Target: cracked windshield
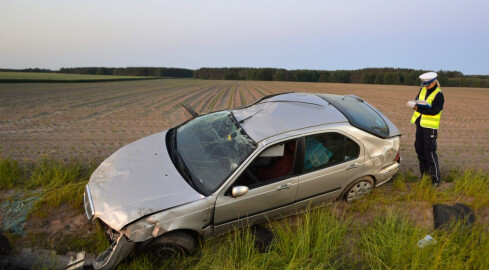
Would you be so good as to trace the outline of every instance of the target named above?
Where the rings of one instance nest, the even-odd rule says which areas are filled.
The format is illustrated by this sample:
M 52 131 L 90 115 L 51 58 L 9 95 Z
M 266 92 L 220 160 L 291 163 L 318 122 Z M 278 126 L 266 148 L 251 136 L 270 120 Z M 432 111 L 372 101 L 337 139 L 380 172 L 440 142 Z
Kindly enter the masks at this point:
M 249 137 L 246 134 L 228 111 L 223 111 L 201 116 L 191 121 L 180 127 L 177 131 L 177 149 L 191 176 L 193 182 L 207 192 L 211 192 L 218 188 L 225 180 L 246 158 L 256 147 L 256 143 Z

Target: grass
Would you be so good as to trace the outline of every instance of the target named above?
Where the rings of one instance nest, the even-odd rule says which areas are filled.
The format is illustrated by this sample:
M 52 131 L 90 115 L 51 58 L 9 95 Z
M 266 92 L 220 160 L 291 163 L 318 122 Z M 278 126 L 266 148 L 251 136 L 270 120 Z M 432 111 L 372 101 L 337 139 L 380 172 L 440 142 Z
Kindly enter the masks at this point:
M 30 213 L 40 217 L 46 217 L 51 208 L 56 208 L 63 204 L 68 204 L 73 208 L 82 211 L 84 187 L 95 167 L 95 163 L 85 164 L 79 161 L 69 161 L 67 162 L 45 158 L 32 163 L 18 164 L 20 163 L 9 158 L 0 158 L 0 189 L 12 189 L 10 188 L 30 190 L 39 189 L 42 195 L 39 200 L 35 203 L 33 211 Z
M 3 82 L 81 82 L 110 81 L 133 80 L 150 79 L 154 79 L 154 77 L 130 76 L 101 75 L 70 74 L 52 73 L 45 73 L 23 72 L 0 72 L 0 83 Z
M 489 212 L 489 200 L 484 191 L 489 190 L 489 174 L 479 171 L 459 171 L 453 170 L 446 174 L 443 187 L 433 188 L 427 176 L 420 180 L 410 173 L 398 174 L 392 181 L 377 189 L 368 197 L 352 203 L 332 203 L 325 207 L 311 210 L 283 220 L 269 222 L 268 226 L 274 234 L 274 240 L 267 252 L 262 253 L 254 247 L 254 237 L 250 228 L 233 231 L 223 236 L 210 239 L 202 243 L 197 255 L 169 260 L 163 263 L 158 263 L 143 255 L 119 265 L 118 269 L 489 269 L 489 234 L 487 220 L 484 215 Z M 0 186 L 2 190 L 13 189 L 42 189 L 41 199 L 36 203 L 32 217 L 48 218 L 50 209 L 55 209 L 64 204 L 83 212 L 82 200 L 83 188 L 95 166 L 74 161 L 67 162 L 43 159 L 31 164 L 24 164 L 4 157 L 0 162 Z M 470 229 L 459 224 L 442 230 L 434 230 L 432 216 L 427 217 L 431 225 L 421 226 L 413 220 L 413 216 L 423 215 L 423 211 L 411 207 L 413 203 L 420 203 L 429 209 L 435 203 L 452 204 L 456 202 L 464 203 L 475 209 L 476 221 Z M 60 234 L 50 238 L 46 233 L 33 232 L 25 234 L 32 246 L 56 249 L 59 254 L 69 250 L 84 250 L 97 253 L 108 247 L 101 230 L 95 229 L 89 234 L 83 233 L 72 235 Z M 428 233 L 436 239 L 435 244 L 419 248 L 416 243 Z

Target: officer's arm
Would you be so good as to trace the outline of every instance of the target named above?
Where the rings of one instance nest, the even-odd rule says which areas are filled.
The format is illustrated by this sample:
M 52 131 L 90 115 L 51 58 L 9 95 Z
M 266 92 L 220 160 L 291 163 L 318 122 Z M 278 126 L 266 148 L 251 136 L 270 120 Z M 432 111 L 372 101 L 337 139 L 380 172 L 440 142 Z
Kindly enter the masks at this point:
M 436 115 L 443 109 L 444 101 L 443 93 L 441 92 L 439 92 L 435 97 L 431 105 L 431 108 L 417 108 L 417 111 L 422 114 L 429 115 Z

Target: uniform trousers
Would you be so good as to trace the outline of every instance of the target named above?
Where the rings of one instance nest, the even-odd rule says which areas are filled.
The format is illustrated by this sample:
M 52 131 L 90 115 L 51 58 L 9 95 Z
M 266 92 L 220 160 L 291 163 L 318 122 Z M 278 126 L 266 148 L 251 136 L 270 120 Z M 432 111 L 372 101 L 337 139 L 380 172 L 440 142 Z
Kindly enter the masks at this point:
M 439 184 L 441 181 L 440 173 L 440 169 L 438 161 L 438 156 L 436 153 L 437 145 L 436 141 L 437 137 L 437 129 L 425 128 L 420 125 L 418 120 L 416 123 L 416 138 L 414 146 L 418 157 L 421 175 L 427 174 L 431 176 L 431 180 L 433 184 Z

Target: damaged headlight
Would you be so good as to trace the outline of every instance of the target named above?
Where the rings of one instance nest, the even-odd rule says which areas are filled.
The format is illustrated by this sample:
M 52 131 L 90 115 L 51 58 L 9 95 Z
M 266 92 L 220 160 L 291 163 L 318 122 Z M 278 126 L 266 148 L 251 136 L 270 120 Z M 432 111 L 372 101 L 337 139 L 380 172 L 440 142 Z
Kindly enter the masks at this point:
M 94 209 L 90 191 L 88 183 L 85 188 L 84 197 L 84 206 L 87 218 L 90 220 L 92 220 L 94 215 Z

